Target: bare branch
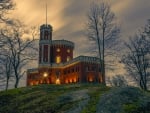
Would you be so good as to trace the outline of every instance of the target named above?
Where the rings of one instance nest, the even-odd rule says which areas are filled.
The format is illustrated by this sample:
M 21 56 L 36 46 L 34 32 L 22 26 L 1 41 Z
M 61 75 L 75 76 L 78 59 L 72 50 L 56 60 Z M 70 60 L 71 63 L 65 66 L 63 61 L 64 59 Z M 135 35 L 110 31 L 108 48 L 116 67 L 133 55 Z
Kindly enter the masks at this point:
M 90 41 L 94 42 L 97 46 L 93 45 L 95 46 L 95 48 L 94 52 L 97 51 L 97 54 L 100 59 L 100 67 L 102 67 L 101 72 L 103 76 L 103 81 L 105 81 L 105 69 L 106 61 L 108 61 L 108 57 L 106 57 L 114 54 L 115 47 L 118 43 L 119 34 L 120 32 L 120 28 L 116 25 L 115 20 L 115 16 L 113 12 L 111 10 L 110 5 L 104 2 L 98 3 L 100 2 L 95 2 L 93 3 L 92 3 L 91 7 L 87 16 L 87 20 L 86 27 L 87 35 Z M 109 52 L 112 51 L 111 53 Z
M 126 46 L 129 52 L 124 55 L 122 59 L 123 62 L 126 66 L 127 72 L 128 70 L 129 75 L 131 75 L 140 86 L 142 89 L 147 90 L 148 80 L 150 76 L 149 73 L 150 69 L 149 64 L 150 66 L 150 51 L 149 53 L 150 49 L 149 46 L 150 44 L 146 42 L 149 42 L 150 41 L 150 37 L 147 33 L 148 31 L 147 27 L 146 27 L 143 32 L 141 32 L 133 37 L 132 38 L 130 37 L 129 43 L 125 43 Z M 146 28 L 146 32 L 145 30 Z M 150 32 L 150 29 L 149 30 Z

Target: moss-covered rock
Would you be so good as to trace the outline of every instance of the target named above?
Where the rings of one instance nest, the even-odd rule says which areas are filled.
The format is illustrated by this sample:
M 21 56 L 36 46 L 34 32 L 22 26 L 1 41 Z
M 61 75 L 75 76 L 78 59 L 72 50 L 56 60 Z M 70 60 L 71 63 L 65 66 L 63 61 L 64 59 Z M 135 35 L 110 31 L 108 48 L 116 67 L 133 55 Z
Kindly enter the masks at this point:
M 149 107 L 150 109 L 150 97 L 148 93 L 144 92 L 138 88 L 132 87 L 125 87 L 121 88 L 114 88 L 109 92 L 101 97 L 97 106 L 97 112 L 95 113 L 148 113 L 150 112 Z

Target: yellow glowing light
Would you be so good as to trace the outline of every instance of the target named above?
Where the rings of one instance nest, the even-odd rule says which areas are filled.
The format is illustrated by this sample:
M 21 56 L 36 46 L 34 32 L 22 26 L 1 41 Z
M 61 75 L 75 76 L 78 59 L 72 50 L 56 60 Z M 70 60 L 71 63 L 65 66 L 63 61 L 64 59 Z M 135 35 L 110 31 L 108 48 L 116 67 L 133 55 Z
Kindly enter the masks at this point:
M 30 82 L 31 87 L 33 84 L 33 82 Z
M 70 83 L 72 83 L 72 79 L 70 79 Z
M 60 52 L 60 48 L 56 48 L 58 49 L 55 51 Z
M 56 84 L 60 84 L 60 79 L 56 79 Z
M 78 79 L 74 78 L 74 82 L 77 82 L 77 80 Z
M 58 56 L 56 58 L 56 63 L 61 63 L 61 58 L 62 57 Z
M 67 56 L 67 61 L 70 61 L 70 56 Z
M 89 81 L 92 82 L 93 82 L 93 78 L 89 78 Z
M 68 82 L 68 80 L 65 80 L 66 85 Z
M 67 52 L 70 53 L 70 49 L 68 49 Z
M 49 75 L 46 73 L 44 73 L 43 76 L 46 77 Z

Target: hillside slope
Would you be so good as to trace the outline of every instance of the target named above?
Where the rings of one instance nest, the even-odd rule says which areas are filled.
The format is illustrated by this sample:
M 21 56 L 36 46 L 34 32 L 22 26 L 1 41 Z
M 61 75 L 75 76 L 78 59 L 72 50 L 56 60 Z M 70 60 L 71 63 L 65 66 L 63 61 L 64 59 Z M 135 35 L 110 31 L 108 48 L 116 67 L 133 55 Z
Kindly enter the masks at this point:
M 103 86 L 99 84 L 72 84 L 70 85 L 42 85 L 23 88 L 13 89 L 11 90 L 0 92 L 0 113 L 125 113 L 139 113 L 137 112 L 130 112 L 134 110 L 132 109 L 138 110 L 138 108 L 140 108 L 141 103 L 141 99 L 145 98 L 143 99 L 147 100 L 142 102 L 146 105 L 142 106 L 148 107 L 150 102 L 149 93 L 142 92 L 142 91 L 136 88 L 111 88 Z M 144 113 L 148 113 L 150 112 L 146 112 L 150 109 L 146 109 L 148 110 Z M 141 113 L 143 112 L 138 112 Z
M 150 113 L 150 93 L 146 92 L 143 91 L 138 88 L 132 87 L 124 87 L 120 88 L 112 88 L 112 90 L 111 90 L 101 97 L 97 106 L 97 112 L 95 113 Z
M 69 112 L 74 113 L 72 112 L 77 113 L 81 112 L 84 107 L 88 105 L 92 99 L 93 98 L 98 98 L 97 95 L 98 97 L 100 93 L 102 94 L 107 91 L 110 90 L 108 89 L 110 88 L 99 85 L 95 84 L 95 85 L 86 84 L 82 85 L 78 84 L 74 84 L 70 85 L 42 85 L 15 89 L 9 90 L 6 92 L 0 92 L 0 113 L 71 113 Z M 94 110 L 96 111 L 96 106 L 93 104 Z M 97 101 L 95 104 L 99 101 L 97 100 L 95 101 Z M 92 98 L 90 97 L 92 94 Z

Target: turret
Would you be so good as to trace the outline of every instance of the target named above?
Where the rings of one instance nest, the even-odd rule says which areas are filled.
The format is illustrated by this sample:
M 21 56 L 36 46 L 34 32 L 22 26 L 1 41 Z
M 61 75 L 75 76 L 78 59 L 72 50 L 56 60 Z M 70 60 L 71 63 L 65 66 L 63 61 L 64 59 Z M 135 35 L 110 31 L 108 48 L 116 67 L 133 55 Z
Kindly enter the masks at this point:
M 40 40 L 52 40 L 52 26 L 50 25 L 43 24 L 42 26 L 41 24 L 40 31 Z
M 52 26 L 50 25 L 45 24 L 41 25 L 40 29 L 40 33 L 39 48 L 39 64 L 49 64 L 50 62 L 50 49 L 52 38 Z

